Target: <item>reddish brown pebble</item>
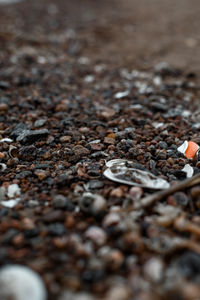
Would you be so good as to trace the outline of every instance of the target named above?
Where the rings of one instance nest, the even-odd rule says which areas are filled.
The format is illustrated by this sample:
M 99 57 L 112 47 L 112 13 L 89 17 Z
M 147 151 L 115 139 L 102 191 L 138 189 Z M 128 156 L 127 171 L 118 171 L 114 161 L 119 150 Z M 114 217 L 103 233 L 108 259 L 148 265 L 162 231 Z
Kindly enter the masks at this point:
M 56 248 L 62 249 L 66 248 L 67 244 L 67 238 L 65 237 L 57 237 L 53 239 L 53 243 Z
M 5 158 L 5 154 L 2 152 L 0 152 L 0 159 L 4 159 Z
M 64 136 L 60 137 L 60 142 L 67 143 L 71 141 L 71 136 Z
M 107 137 L 104 138 L 104 143 L 110 145 L 111 143 L 111 145 L 115 144 L 115 139 Z
M 121 219 L 119 214 L 114 212 L 110 212 L 112 213 L 107 214 L 104 219 L 103 222 L 103 226 L 106 227 L 107 227 L 118 224 L 119 223 Z
M 8 105 L 4 103 L 0 103 L 0 112 L 4 112 L 8 111 Z
M 119 198 L 123 197 L 124 193 L 123 188 L 122 190 L 119 186 L 119 188 L 116 188 L 111 191 L 110 194 L 111 197 L 115 197 Z
M 72 150 L 73 150 L 74 154 L 78 156 L 84 156 L 89 154 L 90 152 L 89 150 L 81 145 L 77 145 L 75 146 L 74 146 Z
M 108 120 L 114 116 L 116 112 L 112 109 L 104 107 L 104 110 L 103 111 L 99 113 L 99 115 L 107 120 Z
M 104 147 L 104 145 L 100 143 L 91 143 L 90 146 L 92 150 L 97 151 L 101 151 Z

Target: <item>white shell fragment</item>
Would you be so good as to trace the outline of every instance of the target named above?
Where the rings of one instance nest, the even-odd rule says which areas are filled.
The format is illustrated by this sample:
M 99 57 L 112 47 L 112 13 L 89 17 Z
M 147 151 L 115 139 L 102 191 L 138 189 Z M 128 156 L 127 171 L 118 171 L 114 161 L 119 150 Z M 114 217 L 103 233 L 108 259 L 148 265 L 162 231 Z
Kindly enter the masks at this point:
M 123 92 L 119 92 L 114 95 L 115 99 L 120 99 L 125 97 L 129 95 L 129 91 L 127 90 Z
M 1 201 L 0 204 L 4 206 L 4 207 L 11 208 L 15 207 L 21 200 L 21 198 L 17 198 L 15 199 L 14 199 L 6 201 Z
M 106 164 L 107 168 L 104 172 L 104 176 L 113 181 L 129 185 L 138 186 L 145 187 L 143 188 L 160 189 L 166 189 L 170 187 L 169 183 L 165 180 L 156 176 L 153 174 L 149 172 L 138 169 L 133 167 L 133 162 L 125 160 L 126 159 L 113 159 L 115 160 L 108 161 Z
M 6 164 L 2 163 L 0 163 L 0 172 L 2 172 L 6 170 L 7 168 Z
M 109 168 L 110 168 L 118 164 L 122 164 L 122 165 L 126 163 L 128 161 L 125 159 L 114 159 L 106 162 L 106 167 Z
M 13 142 L 13 140 L 9 138 L 4 138 L 0 140 L 0 143 L 6 142 L 9 143 Z
M 12 145 L 10 145 L 9 148 L 9 154 L 11 158 L 15 158 L 15 155 L 14 155 L 17 150 L 17 147 L 16 147 Z
M 188 147 L 188 141 L 185 141 L 182 145 L 177 148 L 177 150 L 183 154 L 185 154 L 186 151 Z
M 21 191 L 18 185 L 19 184 L 11 184 L 10 186 L 9 184 L 7 195 L 9 198 L 13 198 L 20 195 L 21 193 Z
M 19 265 L 10 265 L 3 267 L 0 271 L 0 299 L 3 300 L 11 299 L 16 300 L 46 300 L 47 296 L 46 289 L 42 280 L 38 274 L 30 269 L 26 267 Z
M 157 129 L 163 126 L 165 124 L 161 122 L 153 122 L 152 124 L 155 129 Z
M 193 176 L 194 172 L 193 166 L 192 168 L 189 164 L 186 164 L 182 170 L 182 171 L 186 173 L 186 177 L 189 178 L 191 178 Z
M 10 185 L 9 186 L 7 192 L 7 196 L 9 199 L 10 200 L 6 200 L 2 199 L 0 202 L 0 204 L 4 206 L 4 207 L 11 208 L 12 208 L 18 204 L 21 200 L 21 198 L 19 197 L 21 194 L 21 190 L 19 186 L 17 185 L 19 184 L 12 184 Z

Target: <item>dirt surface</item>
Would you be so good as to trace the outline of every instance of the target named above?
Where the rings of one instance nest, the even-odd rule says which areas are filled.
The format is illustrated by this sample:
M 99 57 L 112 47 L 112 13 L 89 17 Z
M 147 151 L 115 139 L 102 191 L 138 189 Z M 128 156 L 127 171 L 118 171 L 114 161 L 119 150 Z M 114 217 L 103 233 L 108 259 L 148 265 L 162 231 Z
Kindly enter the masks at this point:
M 179 0 L 175 1 L 169 0 L 162 1 L 156 0 L 130 0 L 122 1 L 118 0 L 104 1 L 93 1 L 89 0 L 83 1 L 65 1 L 57 0 L 55 9 L 51 2 L 43 0 L 32 3 L 26 1 L 13 5 L 1 7 L 1 31 L 3 35 L 8 31 L 7 40 L 13 33 L 15 38 L 19 38 L 20 32 L 28 35 L 29 39 L 34 38 L 40 42 L 39 33 L 45 42 L 49 35 L 57 34 L 64 35 L 62 42 L 67 42 L 66 33 L 69 29 L 75 29 L 78 34 L 84 42 L 81 53 L 85 55 L 91 55 L 97 59 L 104 59 L 112 62 L 116 64 L 127 64 L 130 66 L 138 66 L 139 68 L 152 66 L 161 61 L 165 61 L 177 67 L 186 68 L 190 71 L 199 71 L 199 67 L 200 63 L 199 58 L 200 43 L 199 32 L 200 22 L 199 18 L 200 10 L 200 5 L 198 0 Z
M 186 180 L 186 174 L 182 169 L 188 163 L 195 175 L 200 173 L 199 152 L 193 160 L 187 158 L 176 149 L 187 139 L 199 144 L 200 114 L 199 106 L 200 88 L 199 84 L 200 62 L 199 51 L 200 5 L 198 0 L 155 0 L 63 1 L 36 0 L 2 5 L 0 0 L 0 246 L 0 265 L 23 264 L 39 273 L 48 291 L 48 299 L 69 300 L 154 300 L 177 299 L 186 300 L 199 299 L 200 263 L 199 229 L 200 221 L 200 186 L 197 182 L 190 187 L 179 187 L 180 181 Z M 140 205 L 156 190 L 119 183 L 104 177 L 107 162 L 113 159 L 126 159 L 130 161 L 119 175 L 120 169 L 112 169 L 112 179 L 135 180 L 129 168 L 149 171 L 178 189 L 161 197 L 161 201 L 155 201 L 150 205 Z M 17 291 L 11 280 L 4 285 L 0 269 L 0 300 L 17 299 Z

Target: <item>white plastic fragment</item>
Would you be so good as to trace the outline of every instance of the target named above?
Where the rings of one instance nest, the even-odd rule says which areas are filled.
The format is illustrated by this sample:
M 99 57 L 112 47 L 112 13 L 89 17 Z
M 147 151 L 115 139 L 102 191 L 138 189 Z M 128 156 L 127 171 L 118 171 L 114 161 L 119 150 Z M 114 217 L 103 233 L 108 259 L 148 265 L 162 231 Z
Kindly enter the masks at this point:
M 7 195 L 9 198 L 13 198 L 17 196 L 20 196 L 21 192 L 20 187 L 19 188 L 18 184 L 11 184 L 10 186 L 9 184 Z
M 147 171 L 145 171 L 135 168 L 133 162 L 125 160 L 126 159 L 113 159 L 115 160 L 108 161 L 106 164 L 107 168 L 104 172 L 104 176 L 113 181 L 129 185 L 138 186 L 145 187 L 143 188 L 160 189 L 165 189 L 170 187 L 169 183 L 165 180 L 156 176 L 153 174 Z
M 186 149 L 187 151 L 188 145 L 188 141 L 185 141 L 182 145 L 177 148 L 177 150 L 183 154 L 185 154 Z
M 120 99 L 125 97 L 129 95 L 129 91 L 127 90 L 123 92 L 119 92 L 114 95 L 115 99 Z
M 47 300 L 47 294 L 46 289 L 42 280 L 38 274 L 30 269 L 24 266 L 18 265 L 9 265 L 4 267 L 0 271 L 0 299 L 3 300 L 11 299 L 14 300 Z
M 189 164 L 186 164 L 182 170 L 182 171 L 186 173 L 186 177 L 189 178 L 191 178 L 193 176 L 194 172 L 193 166 L 192 168 Z

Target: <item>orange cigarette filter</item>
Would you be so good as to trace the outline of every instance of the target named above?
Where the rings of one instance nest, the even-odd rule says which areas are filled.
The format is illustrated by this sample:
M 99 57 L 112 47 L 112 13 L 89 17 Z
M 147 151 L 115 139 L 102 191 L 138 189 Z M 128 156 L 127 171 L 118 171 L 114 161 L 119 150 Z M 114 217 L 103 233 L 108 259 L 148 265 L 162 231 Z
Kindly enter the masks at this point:
M 199 147 L 195 142 L 189 141 L 188 144 L 188 146 L 185 152 L 185 156 L 189 159 L 194 159 L 197 152 L 199 148 Z

